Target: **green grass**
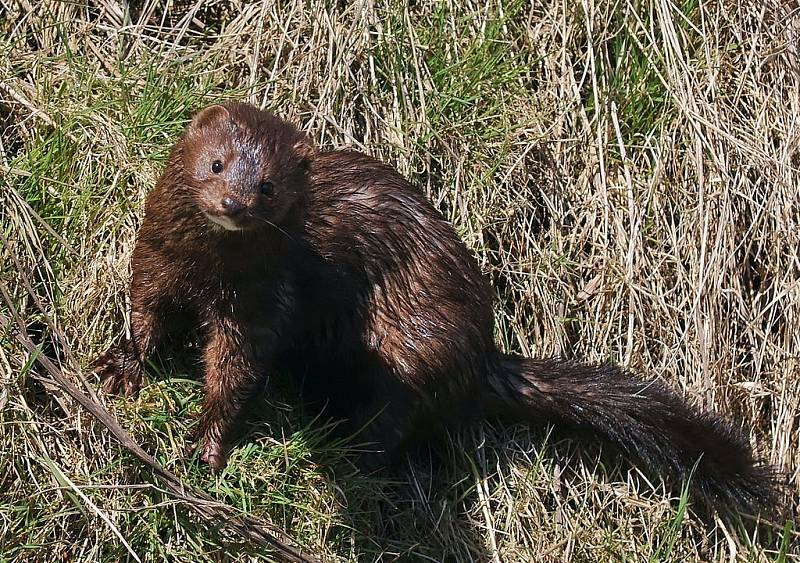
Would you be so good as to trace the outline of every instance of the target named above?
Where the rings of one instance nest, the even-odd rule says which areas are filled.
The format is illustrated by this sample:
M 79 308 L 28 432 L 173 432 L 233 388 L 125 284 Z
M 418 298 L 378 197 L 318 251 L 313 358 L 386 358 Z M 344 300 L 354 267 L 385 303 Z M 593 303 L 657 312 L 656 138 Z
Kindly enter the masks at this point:
M 150 380 L 137 400 L 101 399 L 154 458 L 198 491 L 279 526 L 329 561 L 800 561 L 800 541 L 796 529 L 800 440 L 798 420 L 800 358 L 796 203 L 799 199 L 793 125 L 797 119 L 797 54 L 789 48 L 775 55 L 775 45 L 793 45 L 784 10 L 775 4 L 734 7 L 696 3 L 633 2 L 439 4 L 431 3 L 335 6 L 331 3 L 253 4 L 202 3 L 189 24 L 175 5 L 160 20 L 161 4 L 146 23 L 133 11 L 129 27 L 112 8 L 46 1 L 32 14 L 13 4 L 0 22 L 0 283 L 13 296 L 0 313 L 18 312 L 26 324 L 50 320 L 68 373 L 79 371 L 96 387 L 85 367 L 123 331 L 128 264 L 145 197 L 164 166 L 168 151 L 194 111 L 213 102 L 246 98 L 296 122 L 324 148 L 350 146 L 384 158 L 421 186 L 471 247 L 498 290 L 498 338 L 505 348 L 537 355 L 558 354 L 613 360 L 663 380 L 706 407 L 724 412 L 748 431 L 755 447 L 788 475 L 792 499 L 786 518 L 754 528 L 748 518 L 702 521 L 693 511 L 691 496 L 666 491 L 655 475 L 643 475 L 618 455 L 550 429 L 486 425 L 457 431 L 433 453 L 423 451 L 400 471 L 375 477 L 359 474 L 350 461 L 359 438 L 342 442 L 300 408 L 297 391 L 277 373 L 222 474 L 214 477 L 185 450 L 202 401 L 196 349 L 166 351 L 149 366 Z M 0 561 L 84 560 L 271 560 L 271 554 L 199 519 L 79 406 L 48 385 L 36 363 L 0 330 Z

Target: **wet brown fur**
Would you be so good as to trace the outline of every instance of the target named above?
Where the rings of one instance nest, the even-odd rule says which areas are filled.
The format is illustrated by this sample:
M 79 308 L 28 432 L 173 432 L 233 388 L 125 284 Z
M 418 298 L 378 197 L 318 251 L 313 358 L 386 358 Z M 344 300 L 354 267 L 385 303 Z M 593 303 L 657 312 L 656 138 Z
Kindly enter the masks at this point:
M 205 352 L 205 398 L 197 437 L 205 459 L 215 471 L 224 466 L 233 425 L 244 417 L 245 406 L 268 372 L 277 366 L 303 379 L 310 394 L 377 443 L 382 453 L 362 461 L 371 467 L 398 453 L 421 429 L 454 424 L 495 414 L 528 421 L 548 420 L 593 432 L 680 484 L 698 463 L 692 482 L 703 500 L 753 508 L 768 504 L 774 492 L 770 472 L 756 460 L 742 435 L 717 416 L 694 409 L 659 382 L 640 380 L 615 367 L 548 359 L 537 360 L 501 354 L 493 339 L 492 290 L 465 245 L 429 202 L 394 169 L 362 153 L 342 151 L 319 152 L 292 125 L 246 104 L 209 107 L 198 115 L 175 146 L 163 177 L 149 196 L 132 261 L 131 337 L 101 356 L 96 365 L 108 392 L 136 393 L 142 383 L 142 362 L 162 340 L 167 311 L 190 311 L 208 336 Z M 208 218 L 220 212 L 218 201 L 229 195 L 248 207 L 236 220 L 242 230 L 227 230 Z M 206 172 L 218 157 L 226 162 L 224 177 Z M 268 197 L 257 192 L 266 179 L 274 184 L 275 193 Z

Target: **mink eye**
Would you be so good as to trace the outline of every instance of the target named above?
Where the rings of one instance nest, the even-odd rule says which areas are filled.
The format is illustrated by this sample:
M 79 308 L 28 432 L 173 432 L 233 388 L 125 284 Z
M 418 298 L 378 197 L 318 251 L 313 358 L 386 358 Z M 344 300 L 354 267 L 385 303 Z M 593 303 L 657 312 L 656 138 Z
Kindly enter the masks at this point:
M 211 169 L 213 173 L 218 174 L 222 172 L 224 168 L 223 163 L 219 160 L 215 160 L 212 164 Z
M 274 186 L 272 182 L 268 180 L 265 180 L 261 182 L 259 187 L 262 194 L 269 197 L 274 194 Z

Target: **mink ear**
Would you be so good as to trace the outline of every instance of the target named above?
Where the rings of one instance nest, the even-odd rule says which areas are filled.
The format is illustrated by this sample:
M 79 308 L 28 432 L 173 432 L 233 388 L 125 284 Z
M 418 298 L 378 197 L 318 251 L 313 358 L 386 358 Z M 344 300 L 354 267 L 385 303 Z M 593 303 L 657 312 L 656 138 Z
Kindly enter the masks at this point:
M 310 169 L 313 160 L 317 154 L 317 150 L 308 138 L 303 137 L 294 144 L 293 151 L 298 161 L 300 167 L 304 170 Z
M 221 120 L 229 117 L 228 111 L 224 106 L 218 105 L 212 105 L 200 111 L 193 118 L 190 127 L 193 130 L 198 130 L 210 125 Z

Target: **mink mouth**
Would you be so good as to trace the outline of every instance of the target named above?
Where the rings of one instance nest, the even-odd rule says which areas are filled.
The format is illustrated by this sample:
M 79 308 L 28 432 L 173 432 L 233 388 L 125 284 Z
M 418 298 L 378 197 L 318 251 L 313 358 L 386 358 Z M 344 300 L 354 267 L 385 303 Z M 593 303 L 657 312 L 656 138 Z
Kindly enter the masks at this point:
M 245 211 L 235 214 L 229 214 L 216 209 L 209 209 L 207 206 L 201 205 L 200 210 L 202 214 L 209 222 L 211 226 L 221 231 L 231 232 L 251 230 L 256 224 L 254 218 L 249 211 Z
M 228 213 L 220 206 L 216 206 L 210 205 L 206 200 L 200 199 L 198 207 L 201 212 L 213 227 L 229 232 L 242 231 L 246 230 L 251 227 L 253 222 L 249 211 L 245 209 L 235 213 Z
M 203 213 L 206 217 L 213 225 L 221 227 L 227 231 L 241 231 L 245 228 L 241 219 L 235 219 L 225 215 L 216 215 L 204 211 Z

